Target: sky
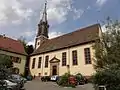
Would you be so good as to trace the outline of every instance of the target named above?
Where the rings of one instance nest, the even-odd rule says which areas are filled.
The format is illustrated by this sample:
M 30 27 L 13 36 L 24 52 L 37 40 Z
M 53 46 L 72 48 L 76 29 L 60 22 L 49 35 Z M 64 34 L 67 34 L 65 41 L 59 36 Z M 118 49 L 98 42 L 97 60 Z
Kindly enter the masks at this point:
M 80 28 L 81 28 L 98 23 L 100 23 L 102 28 L 102 22 L 105 21 L 108 16 L 112 19 L 115 20 L 120 20 L 120 0 L 47 0 L 47 5 L 48 21 L 50 26 L 49 31 L 49 37 L 52 38 L 71 32 L 72 32 Z M 0 33 L 1 35 L 5 34 L 7 37 L 11 37 L 12 38 L 17 39 L 21 37 L 25 38 L 26 42 L 29 44 L 34 44 L 35 37 L 37 32 L 37 26 L 42 16 L 42 14 L 44 7 L 45 0 L 0 0 Z

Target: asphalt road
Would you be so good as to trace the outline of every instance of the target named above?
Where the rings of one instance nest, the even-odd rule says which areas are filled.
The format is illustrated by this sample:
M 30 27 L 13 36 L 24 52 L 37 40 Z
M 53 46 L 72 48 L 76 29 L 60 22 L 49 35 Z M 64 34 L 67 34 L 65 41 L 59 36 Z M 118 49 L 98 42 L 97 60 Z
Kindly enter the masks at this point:
M 34 81 L 30 81 L 25 84 L 25 90 L 94 90 L 93 86 L 91 85 L 93 84 L 90 84 L 80 85 L 75 88 L 71 88 L 63 87 L 58 86 L 55 82 L 42 82 L 38 80 L 32 80 Z

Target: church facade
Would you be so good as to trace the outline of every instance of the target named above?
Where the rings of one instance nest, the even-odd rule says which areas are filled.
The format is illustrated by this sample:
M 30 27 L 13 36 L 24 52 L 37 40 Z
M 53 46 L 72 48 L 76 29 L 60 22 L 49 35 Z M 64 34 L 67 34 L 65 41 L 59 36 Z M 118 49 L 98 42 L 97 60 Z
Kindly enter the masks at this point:
M 45 3 L 45 8 L 42 19 L 38 25 L 38 32 L 36 36 L 35 49 L 35 51 L 31 54 L 30 61 L 30 71 L 33 76 L 47 76 L 58 75 L 60 76 L 64 74 L 65 73 L 69 72 L 74 75 L 78 73 L 80 73 L 85 76 L 91 76 L 95 71 L 93 67 L 94 50 L 92 46 L 97 38 L 96 37 L 100 36 L 101 32 L 101 29 L 99 24 L 92 25 L 75 31 L 58 37 L 51 39 L 48 38 L 48 31 L 49 27 L 47 19 L 46 5 Z

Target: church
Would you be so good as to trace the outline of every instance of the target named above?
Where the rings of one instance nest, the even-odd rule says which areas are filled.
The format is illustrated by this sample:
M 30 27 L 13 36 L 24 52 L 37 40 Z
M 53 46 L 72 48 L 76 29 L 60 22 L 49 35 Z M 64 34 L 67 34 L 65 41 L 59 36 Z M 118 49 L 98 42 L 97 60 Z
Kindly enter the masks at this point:
M 60 76 L 68 72 L 71 74 L 76 75 L 74 74 L 80 73 L 85 76 L 88 77 L 92 75 L 95 71 L 93 67 L 94 60 L 93 62 L 94 55 L 94 51 L 95 52 L 92 46 L 97 38 L 96 37 L 100 36 L 102 31 L 100 25 L 98 24 L 93 25 L 83 28 L 79 29 L 75 31 L 55 38 L 49 39 L 48 33 L 49 27 L 48 20 L 47 22 L 47 18 L 46 3 L 42 18 L 39 24 L 38 25 L 38 30 L 35 41 L 35 49 L 30 58 L 30 71 L 33 76 L 49 76 L 58 75 Z

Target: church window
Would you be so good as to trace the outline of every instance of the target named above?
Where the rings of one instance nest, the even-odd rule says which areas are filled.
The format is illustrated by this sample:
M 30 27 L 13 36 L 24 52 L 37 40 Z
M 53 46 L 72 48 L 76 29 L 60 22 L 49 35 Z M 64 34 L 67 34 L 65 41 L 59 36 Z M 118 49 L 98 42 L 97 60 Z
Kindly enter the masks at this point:
M 85 64 L 91 64 L 91 57 L 90 52 L 90 48 L 85 48 L 84 50 L 85 60 Z
M 48 67 L 49 56 L 46 56 L 45 59 L 45 68 L 49 68 Z
M 33 70 L 35 67 L 35 62 L 36 58 L 33 58 L 32 67 Z
M 73 50 L 75 51 L 72 51 L 72 55 L 73 65 L 78 65 L 77 56 L 77 50 Z
M 66 66 L 66 52 L 63 52 L 62 55 L 62 66 Z
M 42 57 L 39 57 L 38 66 L 38 68 L 41 68 L 41 63 Z

